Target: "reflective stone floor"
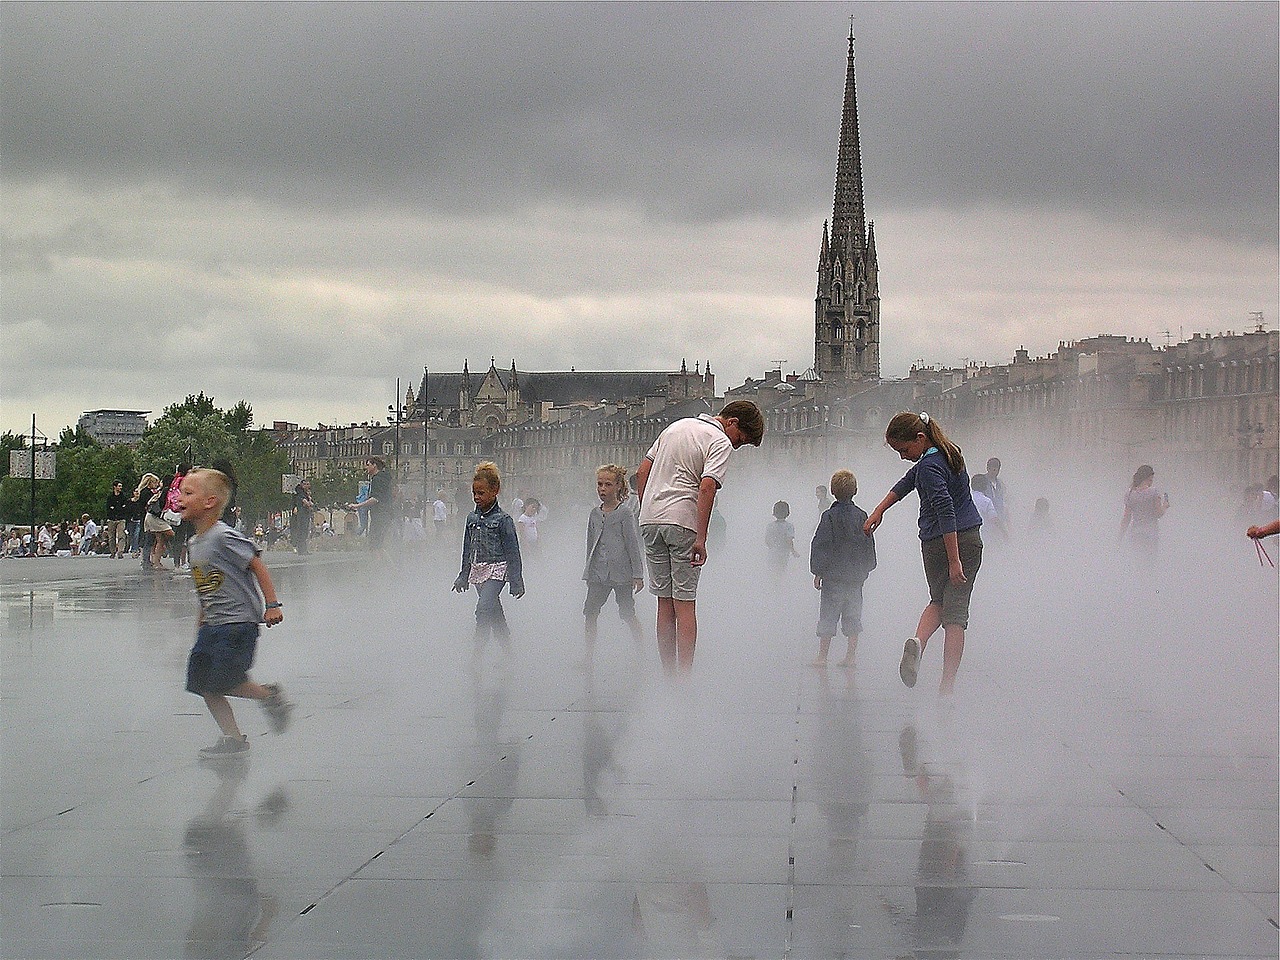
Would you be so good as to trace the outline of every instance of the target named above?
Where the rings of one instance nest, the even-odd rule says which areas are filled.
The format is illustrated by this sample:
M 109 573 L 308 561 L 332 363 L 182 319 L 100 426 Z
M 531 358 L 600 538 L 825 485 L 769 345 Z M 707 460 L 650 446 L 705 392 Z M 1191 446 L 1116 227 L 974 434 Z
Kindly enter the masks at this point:
M 694 680 L 674 687 L 659 680 L 651 641 L 638 654 L 607 607 L 595 671 L 580 670 L 582 591 L 574 564 L 531 563 L 529 597 L 505 604 L 517 638 L 514 657 L 470 659 L 471 600 L 449 594 L 446 564 L 269 555 L 288 619 L 262 637 L 255 677 L 282 681 L 299 706 L 290 730 L 275 738 L 253 704 L 236 706 L 253 746 L 246 760 L 210 766 L 195 755 L 216 733 L 200 702 L 181 689 L 195 603 L 187 580 L 107 559 L 0 561 L 2 723 L 0 953 L 7 958 L 841 957 L 1275 957 L 1277 953 L 1277 684 L 1275 581 L 1229 577 L 1210 600 L 1192 573 L 1165 582 L 1161 603 L 1136 610 L 1106 581 L 1070 609 L 1058 574 L 1029 571 L 1013 555 L 988 561 L 955 704 L 940 706 L 935 693 L 942 644 L 929 648 L 918 688 L 902 688 L 895 664 L 921 600 L 916 556 L 886 559 L 868 587 L 866 625 L 855 671 L 810 668 L 815 596 L 798 564 L 780 589 L 709 566 L 699 604 L 702 632 Z M 651 632 L 652 600 L 640 600 Z

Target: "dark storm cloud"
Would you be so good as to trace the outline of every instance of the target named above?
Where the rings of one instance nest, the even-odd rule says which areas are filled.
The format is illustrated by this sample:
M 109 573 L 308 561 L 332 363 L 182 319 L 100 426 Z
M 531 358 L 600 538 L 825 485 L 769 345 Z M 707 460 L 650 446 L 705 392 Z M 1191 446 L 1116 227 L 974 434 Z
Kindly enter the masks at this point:
M 245 195 L 296 206 L 415 208 L 470 215 L 539 206 L 618 205 L 667 220 L 809 215 L 830 195 L 844 63 L 845 5 L 755 4 L 392 5 L 240 4 L 8 4 L 0 6 L 4 178 L 14 183 L 57 176 L 92 185 L 169 182 L 185 192 Z M 869 214 L 891 207 L 1026 205 L 1101 211 L 1265 240 L 1275 237 L 1277 197 L 1277 6 L 1273 4 L 858 4 L 859 98 Z

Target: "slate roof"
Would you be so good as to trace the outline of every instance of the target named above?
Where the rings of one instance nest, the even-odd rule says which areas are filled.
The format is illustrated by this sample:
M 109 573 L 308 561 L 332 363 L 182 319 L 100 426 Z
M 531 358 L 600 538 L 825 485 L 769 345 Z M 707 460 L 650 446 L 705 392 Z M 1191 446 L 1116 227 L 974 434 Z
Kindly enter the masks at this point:
M 669 372 L 663 371 L 595 371 L 527 372 L 517 370 L 521 404 L 532 404 L 547 401 L 559 406 L 577 402 L 615 401 L 667 394 Z M 428 406 L 453 408 L 457 406 L 463 379 L 462 373 L 431 373 L 424 380 L 417 395 L 420 401 L 425 397 Z M 487 375 L 488 370 L 470 371 L 470 388 L 473 399 Z M 509 389 L 510 369 L 496 372 L 505 389 Z

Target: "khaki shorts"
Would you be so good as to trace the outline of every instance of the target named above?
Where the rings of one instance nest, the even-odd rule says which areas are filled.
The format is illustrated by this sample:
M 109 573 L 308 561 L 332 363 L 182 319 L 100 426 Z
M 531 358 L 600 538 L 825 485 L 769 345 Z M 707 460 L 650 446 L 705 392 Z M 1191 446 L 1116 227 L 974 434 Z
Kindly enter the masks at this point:
M 968 625 L 970 600 L 974 581 L 981 565 L 983 546 L 978 526 L 957 533 L 959 555 L 967 583 L 960 585 L 950 583 L 949 565 L 943 536 L 922 542 L 923 563 L 930 594 L 930 602 L 942 607 L 941 622 L 943 626 L 954 625 L 964 627 Z
M 686 601 L 695 601 L 700 568 L 692 565 L 692 548 L 696 539 L 696 532 L 674 524 L 645 524 L 640 529 L 645 543 L 650 591 L 658 597 Z

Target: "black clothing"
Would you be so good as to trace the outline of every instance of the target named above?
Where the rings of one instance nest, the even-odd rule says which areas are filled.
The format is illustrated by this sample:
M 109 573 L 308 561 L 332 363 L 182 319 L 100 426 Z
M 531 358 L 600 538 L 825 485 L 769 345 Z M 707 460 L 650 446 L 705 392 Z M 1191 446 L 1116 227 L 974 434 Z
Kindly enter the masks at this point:
M 836 502 L 823 513 L 811 544 L 810 570 L 812 574 L 835 584 L 862 584 L 877 565 L 874 540 L 862 531 L 868 515 L 850 500 Z
M 312 531 L 315 508 L 310 493 L 301 489 L 296 489 L 294 495 L 294 503 L 293 514 L 290 525 L 291 540 L 300 553 L 307 553 L 307 541 Z
M 380 546 L 390 525 L 393 521 L 391 507 L 392 487 L 391 474 L 384 470 L 378 470 L 370 479 L 370 499 L 374 499 L 378 502 L 368 508 L 369 531 L 368 535 L 372 546 Z
M 105 517 L 106 521 L 121 521 L 128 520 L 131 515 L 131 506 L 128 494 L 122 491 L 118 493 L 111 493 L 106 500 Z

